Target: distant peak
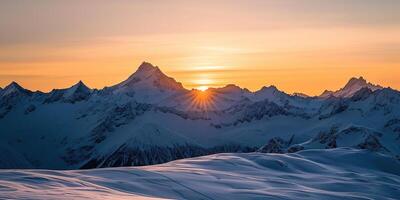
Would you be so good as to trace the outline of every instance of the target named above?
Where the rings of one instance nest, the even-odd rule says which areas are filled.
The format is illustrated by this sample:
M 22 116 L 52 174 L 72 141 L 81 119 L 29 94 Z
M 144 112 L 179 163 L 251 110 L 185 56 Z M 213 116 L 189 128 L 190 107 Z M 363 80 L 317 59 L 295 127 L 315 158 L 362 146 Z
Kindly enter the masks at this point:
M 225 86 L 222 88 L 229 90 L 240 90 L 242 89 L 238 86 L 234 84 L 229 84 Z
M 373 91 L 378 89 L 382 89 L 383 87 L 379 85 L 375 85 L 369 82 L 361 76 L 358 78 L 356 78 L 354 77 L 350 79 L 343 89 L 345 90 L 348 89 L 358 89 L 358 90 L 365 87 L 372 89 Z
M 355 77 L 351 78 L 343 88 L 334 92 L 329 91 L 325 91 L 320 97 L 328 97 L 332 96 L 339 97 L 349 97 L 353 96 L 356 92 L 364 88 L 367 88 L 373 91 L 380 89 L 384 88 L 383 87 L 379 85 L 375 85 L 367 81 L 364 77 L 361 76 L 357 78 Z
M 19 84 L 17 82 L 13 81 L 8 85 L 15 85 L 19 86 Z
M 143 71 L 144 72 L 150 71 L 159 70 L 157 66 L 155 66 L 148 62 L 143 62 L 138 68 L 137 72 Z
M 234 84 L 229 84 L 222 87 L 218 88 L 209 88 L 208 90 L 214 91 L 225 92 L 223 93 L 229 92 L 227 93 L 236 92 L 240 92 L 244 91 L 243 89 L 238 86 Z
M 266 87 L 268 86 L 264 86 L 260 89 L 261 91 L 266 90 L 278 91 L 277 87 L 274 85 L 269 85 L 271 86 Z
M 90 91 L 91 89 L 83 83 L 84 82 L 80 80 L 79 82 L 69 88 L 68 90 L 75 92 L 80 91 Z
M 88 89 L 88 87 L 84 82 L 80 80 L 79 82 L 74 85 L 76 86 L 83 87 L 87 87 Z
M 13 81 L 3 89 L 5 89 L 5 90 L 14 88 L 17 89 L 22 89 L 24 88 L 17 83 L 18 82 Z
M 129 80 L 142 79 L 146 79 L 153 75 L 160 76 L 165 76 L 161 70 L 156 66 L 155 66 L 148 62 L 143 62 L 138 68 L 128 79 Z
M 16 82 L 14 81 L 12 82 L 3 89 L 4 93 L 2 94 L 4 95 L 16 92 L 21 93 L 25 93 L 27 94 L 32 92 L 30 91 L 26 89 L 25 89 Z
M 348 86 L 346 87 L 352 86 L 357 84 L 358 85 L 366 85 L 368 84 L 366 80 L 367 79 L 364 79 L 361 75 L 359 78 L 353 77 L 349 80 L 345 87 Z
M 138 68 L 135 73 L 134 73 L 124 81 L 114 86 L 113 85 L 114 90 L 119 92 L 124 91 L 131 92 L 135 90 L 150 92 L 151 88 L 156 89 L 161 92 L 168 90 L 184 90 L 184 89 L 181 83 L 175 81 L 173 78 L 169 77 L 160 70 L 159 67 L 153 65 L 147 62 L 143 62 Z

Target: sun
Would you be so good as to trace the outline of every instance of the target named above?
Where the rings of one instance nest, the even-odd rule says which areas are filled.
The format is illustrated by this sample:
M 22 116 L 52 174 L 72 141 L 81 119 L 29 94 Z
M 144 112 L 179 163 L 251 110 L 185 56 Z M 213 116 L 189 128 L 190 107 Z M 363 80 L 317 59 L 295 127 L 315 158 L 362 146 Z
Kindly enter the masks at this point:
M 198 86 L 197 89 L 201 91 L 206 91 L 208 88 L 208 86 L 203 86 L 205 85 L 202 86 Z

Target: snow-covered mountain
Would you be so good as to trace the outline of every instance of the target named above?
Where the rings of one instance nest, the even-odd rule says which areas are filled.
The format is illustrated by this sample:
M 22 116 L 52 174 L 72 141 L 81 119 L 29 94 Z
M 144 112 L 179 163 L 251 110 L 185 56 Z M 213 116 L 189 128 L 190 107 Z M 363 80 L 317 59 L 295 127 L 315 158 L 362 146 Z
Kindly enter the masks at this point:
M 258 91 L 253 92 L 231 84 L 221 88 L 211 88 L 206 91 L 188 90 L 172 78 L 167 76 L 159 68 L 145 62 L 128 79 L 116 85 L 99 90 L 91 89 L 81 82 L 67 89 L 56 89 L 48 93 L 28 91 L 16 83 L 12 83 L 0 91 L 0 147 L 7 155 L 0 156 L 0 168 L 33 168 L 68 169 L 157 164 L 177 159 L 223 152 L 251 152 L 267 145 L 263 152 L 286 152 L 304 149 L 347 147 L 368 149 L 396 157 L 400 156 L 400 92 L 395 90 L 374 85 L 361 78 L 352 78 L 342 89 L 335 92 L 330 96 L 312 97 L 301 95 L 289 95 L 274 86 L 264 87 Z
M 59 101 L 67 103 L 73 103 L 86 100 L 91 96 L 92 90 L 85 85 L 82 81 L 79 81 L 79 82 L 72 86 L 72 87 L 65 89 L 55 89 L 51 91 L 44 101 L 44 103 L 50 103 L 54 102 Z
M 14 96 L 19 96 L 26 95 L 28 96 L 32 94 L 32 92 L 22 87 L 17 83 L 15 82 L 13 82 L 11 83 L 3 89 L 1 91 L 1 97 Z
M 173 94 L 178 93 L 187 92 L 187 90 L 183 87 L 181 83 L 177 82 L 173 78 L 169 77 L 162 72 L 158 67 L 151 64 L 147 62 L 143 62 L 139 67 L 137 71 L 131 75 L 128 79 L 114 86 L 104 89 L 109 90 L 114 94 L 125 94 L 132 97 L 138 101 L 150 103 L 156 103 Z

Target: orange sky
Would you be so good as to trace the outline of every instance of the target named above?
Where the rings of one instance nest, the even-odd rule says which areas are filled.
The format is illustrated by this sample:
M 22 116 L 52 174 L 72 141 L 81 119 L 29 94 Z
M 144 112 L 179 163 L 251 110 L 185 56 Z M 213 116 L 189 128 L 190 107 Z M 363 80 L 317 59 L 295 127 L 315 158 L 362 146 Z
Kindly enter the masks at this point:
M 255 91 L 265 85 L 275 85 L 280 89 L 290 93 L 301 92 L 313 95 L 321 93 L 325 89 L 337 89 L 345 84 L 351 76 L 364 76 L 368 81 L 400 89 L 400 57 L 400 1 L 347 0 L 327 1 L 308 0 L 290 1 L 255 0 L 251 1 L 182 1 L 178 0 L 164 1 L 97 1 L 93 4 L 86 1 L 70 1 L 66 2 L 45 0 L 33 1 L 15 1 L 7 0 L 0 2 L 0 73 L 0 86 L 3 87 L 14 79 L 28 89 L 48 91 L 53 88 L 67 87 L 82 79 L 90 87 L 100 88 L 118 83 L 133 73 L 142 61 L 147 61 L 159 66 L 164 72 L 182 83 L 188 88 L 206 86 L 217 87 L 232 83 Z

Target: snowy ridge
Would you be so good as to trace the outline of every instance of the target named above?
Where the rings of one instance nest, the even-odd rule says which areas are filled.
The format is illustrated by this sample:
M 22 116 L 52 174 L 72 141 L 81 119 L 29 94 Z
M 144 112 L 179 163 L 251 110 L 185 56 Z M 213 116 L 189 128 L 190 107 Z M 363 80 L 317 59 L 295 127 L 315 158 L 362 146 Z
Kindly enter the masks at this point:
M 39 170 L 0 170 L 0 199 L 133 199 L 276 199 L 397 199 L 400 195 L 400 165 L 399 161 L 387 156 L 362 150 L 341 148 L 332 150 L 311 150 L 290 154 L 265 154 L 261 153 L 239 154 L 221 154 L 182 160 L 154 166 L 63 171 Z

